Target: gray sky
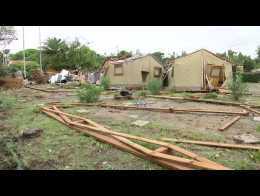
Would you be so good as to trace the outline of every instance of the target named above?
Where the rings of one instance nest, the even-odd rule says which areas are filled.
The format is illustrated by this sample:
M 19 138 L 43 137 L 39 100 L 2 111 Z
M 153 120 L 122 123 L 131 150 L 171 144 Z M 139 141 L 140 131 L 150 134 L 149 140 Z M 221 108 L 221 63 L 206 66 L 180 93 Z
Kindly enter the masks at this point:
M 210 50 L 213 52 L 223 52 L 229 49 L 236 51 L 240 51 L 244 54 L 254 57 L 256 56 L 256 50 L 257 46 L 260 46 L 260 27 L 251 27 L 247 26 L 243 27 L 227 26 L 223 27 L 219 26 L 215 27 L 211 26 L 194 27 L 190 26 L 165 26 L 167 27 L 161 26 L 41 26 L 41 38 L 43 42 L 49 37 L 57 37 L 70 41 L 77 37 L 81 42 L 86 44 L 89 43 L 90 48 L 101 54 L 107 54 L 116 53 L 118 49 L 136 52 L 137 48 L 142 53 L 149 53 L 157 51 L 164 52 L 166 55 L 175 51 L 179 54 L 184 50 L 187 52 L 191 52 L 198 49 L 203 48 Z M 39 39 L 38 26 L 25 26 L 25 48 L 37 48 L 39 45 Z M 22 50 L 22 26 L 17 26 L 18 41 L 11 43 L 9 47 L 12 53 Z

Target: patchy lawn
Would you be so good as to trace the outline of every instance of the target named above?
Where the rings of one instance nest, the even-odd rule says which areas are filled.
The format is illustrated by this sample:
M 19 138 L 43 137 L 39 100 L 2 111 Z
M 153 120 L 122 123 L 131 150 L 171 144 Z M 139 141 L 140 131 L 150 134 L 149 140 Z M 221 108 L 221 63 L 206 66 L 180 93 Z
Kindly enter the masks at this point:
M 43 114 L 38 110 L 42 105 L 48 102 L 61 101 L 59 102 L 67 103 L 78 100 L 74 92 L 66 93 L 48 93 L 27 89 L 18 89 L 20 90 L 7 91 L 8 97 L 15 97 L 17 101 L 15 107 L 6 113 L 0 113 L 3 117 L 0 123 L 0 138 L 11 137 L 17 138 L 13 142 L 15 145 L 15 154 L 14 162 L 26 169 L 108 169 L 120 170 L 122 169 L 141 170 L 165 169 L 153 163 L 117 149 L 107 144 L 99 142 L 93 138 L 73 130 Z M 66 108 L 64 111 L 91 119 L 113 130 L 140 136 L 157 139 L 164 137 L 173 138 L 181 138 L 199 140 L 234 143 L 232 136 L 243 133 L 250 133 L 260 138 L 260 126 L 259 122 L 253 121 L 253 117 L 243 117 L 228 129 L 223 132 L 219 132 L 218 128 L 233 117 L 229 116 L 210 114 L 174 114 L 144 111 L 124 110 L 119 110 L 107 108 L 93 107 L 80 107 Z M 245 150 L 225 149 L 186 144 L 176 144 L 189 150 L 233 169 L 260 169 L 260 152 Z M 146 98 L 145 101 L 150 107 L 200 108 L 223 110 L 242 111 L 237 107 L 216 105 L 201 103 Z M 19 139 L 22 131 L 28 128 L 40 128 L 44 130 L 40 137 L 28 139 Z M 102 96 L 102 100 L 108 103 L 121 104 L 129 105 L 134 104 L 137 100 L 113 100 L 113 92 L 105 91 Z M 260 97 L 254 96 L 246 96 L 243 101 L 247 101 L 251 103 L 260 103 Z M 137 127 L 130 124 L 137 120 L 145 120 L 150 122 L 142 127 Z M 7 168 L 2 165 L 1 159 L 5 160 L 1 155 L 7 152 L 0 152 L 0 168 Z M 217 99 L 226 100 L 230 100 L 230 96 L 218 96 Z M 190 96 L 186 94 L 180 93 L 176 96 Z M 16 167 L 10 166 L 9 168 L 15 169 Z M 144 144 L 150 148 L 150 144 Z

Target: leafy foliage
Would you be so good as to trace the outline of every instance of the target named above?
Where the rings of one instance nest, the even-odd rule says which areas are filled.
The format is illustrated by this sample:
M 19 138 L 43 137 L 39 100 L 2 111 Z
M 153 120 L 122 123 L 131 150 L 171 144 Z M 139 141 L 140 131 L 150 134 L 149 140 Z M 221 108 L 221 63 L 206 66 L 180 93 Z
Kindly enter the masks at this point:
M 132 52 L 128 52 L 128 51 L 123 50 L 121 51 L 117 54 L 117 58 L 127 58 L 132 57 Z
M 27 78 L 31 79 L 32 73 L 34 70 L 38 70 L 40 69 L 40 65 L 36 62 L 32 61 L 26 61 L 25 66 L 26 64 L 26 74 Z M 19 61 L 17 62 L 13 63 L 15 64 L 10 64 L 9 67 L 9 73 L 14 73 L 18 71 L 22 71 L 23 73 L 24 65 L 23 61 Z
M 55 68 L 53 69 L 60 70 L 64 68 L 67 69 L 81 69 L 94 70 L 100 67 L 104 59 L 104 57 L 95 53 L 95 52 L 88 47 L 84 45 L 81 44 L 78 39 L 70 43 L 67 43 L 63 40 L 55 38 L 49 38 L 44 44 L 42 54 L 43 52 L 43 63 L 45 70 L 48 67 Z
M 242 75 L 240 74 L 235 74 L 233 77 L 233 81 L 232 79 L 228 85 L 230 90 L 231 90 L 231 94 L 234 100 L 239 100 L 247 91 L 247 86 L 246 84 L 242 82 Z
M 32 61 L 39 62 L 39 50 L 35 49 L 26 49 L 25 51 L 25 55 L 26 61 Z M 14 54 L 11 54 L 10 57 L 11 60 L 23 60 L 23 51 L 20 51 Z
M 78 96 L 81 102 L 91 103 L 94 102 L 98 101 L 98 100 L 103 89 L 100 87 L 94 85 L 86 84 L 88 85 L 83 85 L 80 89 L 79 91 L 78 89 Z
M 162 86 L 162 82 L 159 80 L 153 79 L 155 80 L 152 80 L 148 83 L 147 87 L 151 94 L 156 95 L 154 94 L 159 94 L 160 92 L 160 90 Z
M 250 82 L 255 83 L 260 82 L 260 73 L 258 72 L 254 73 L 244 73 L 242 74 L 242 78 L 243 82 Z
M 237 65 L 243 65 L 246 72 L 250 71 L 256 67 L 256 60 L 252 59 L 250 56 L 244 55 L 240 52 L 238 53 L 234 51 L 230 50 L 227 51 L 229 52 L 219 53 L 215 54 L 221 58 L 228 59 L 233 63 Z
M 110 85 L 110 79 L 107 77 L 102 77 L 101 80 L 101 85 L 104 89 L 105 90 L 109 89 Z

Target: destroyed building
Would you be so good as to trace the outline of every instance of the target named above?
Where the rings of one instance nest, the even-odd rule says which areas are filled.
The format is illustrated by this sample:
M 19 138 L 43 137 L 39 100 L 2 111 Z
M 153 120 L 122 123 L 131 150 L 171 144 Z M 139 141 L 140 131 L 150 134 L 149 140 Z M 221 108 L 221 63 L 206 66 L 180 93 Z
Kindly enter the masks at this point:
M 162 72 L 163 70 L 163 66 L 160 62 L 156 60 L 154 56 L 150 54 L 147 55 L 130 57 L 130 58 L 119 60 L 110 60 L 112 59 L 105 61 L 105 62 L 103 66 L 103 74 L 110 79 L 112 87 L 113 86 L 122 86 L 134 88 L 142 87 L 148 84 L 148 82 L 152 80 L 153 79 L 161 79 Z
M 182 57 L 177 58 L 171 62 L 172 65 L 170 69 L 168 70 L 167 75 L 164 80 L 168 81 L 163 83 L 168 83 L 168 88 L 177 90 L 178 91 L 196 91 L 217 89 L 222 88 L 226 88 L 228 83 L 232 78 L 232 66 L 234 66 L 232 63 L 215 55 L 215 54 L 205 49 L 201 49 Z

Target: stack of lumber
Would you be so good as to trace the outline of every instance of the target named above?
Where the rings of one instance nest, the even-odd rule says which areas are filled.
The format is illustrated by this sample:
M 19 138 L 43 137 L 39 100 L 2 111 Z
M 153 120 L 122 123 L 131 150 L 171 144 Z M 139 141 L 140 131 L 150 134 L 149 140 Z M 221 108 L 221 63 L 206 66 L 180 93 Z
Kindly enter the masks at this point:
M 150 160 L 161 165 L 170 169 L 179 169 L 184 170 L 201 169 L 224 170 L 229 170 L 229 168 L 200 156 L 177 146 L 176 145 L 160 141 L 149 139 L 128 134 L 113 131 L 89 119 L 74 115 L 66 113 L 62 111 L 54 105 L 49 106 L 41 108 L 42 112 L 64 124 L 71 128 L 85 133 L 95 138 L 100 141 L 110 144 L 120 149 L 131 153 L 142 158 Z M 153 144 L 158 146 L 158 149 L 151 149 L 143 146 L 133 141 L 140 141 Z M 183 156 L 178 156 L 169 153 L 169 151 L 177 153 Z

